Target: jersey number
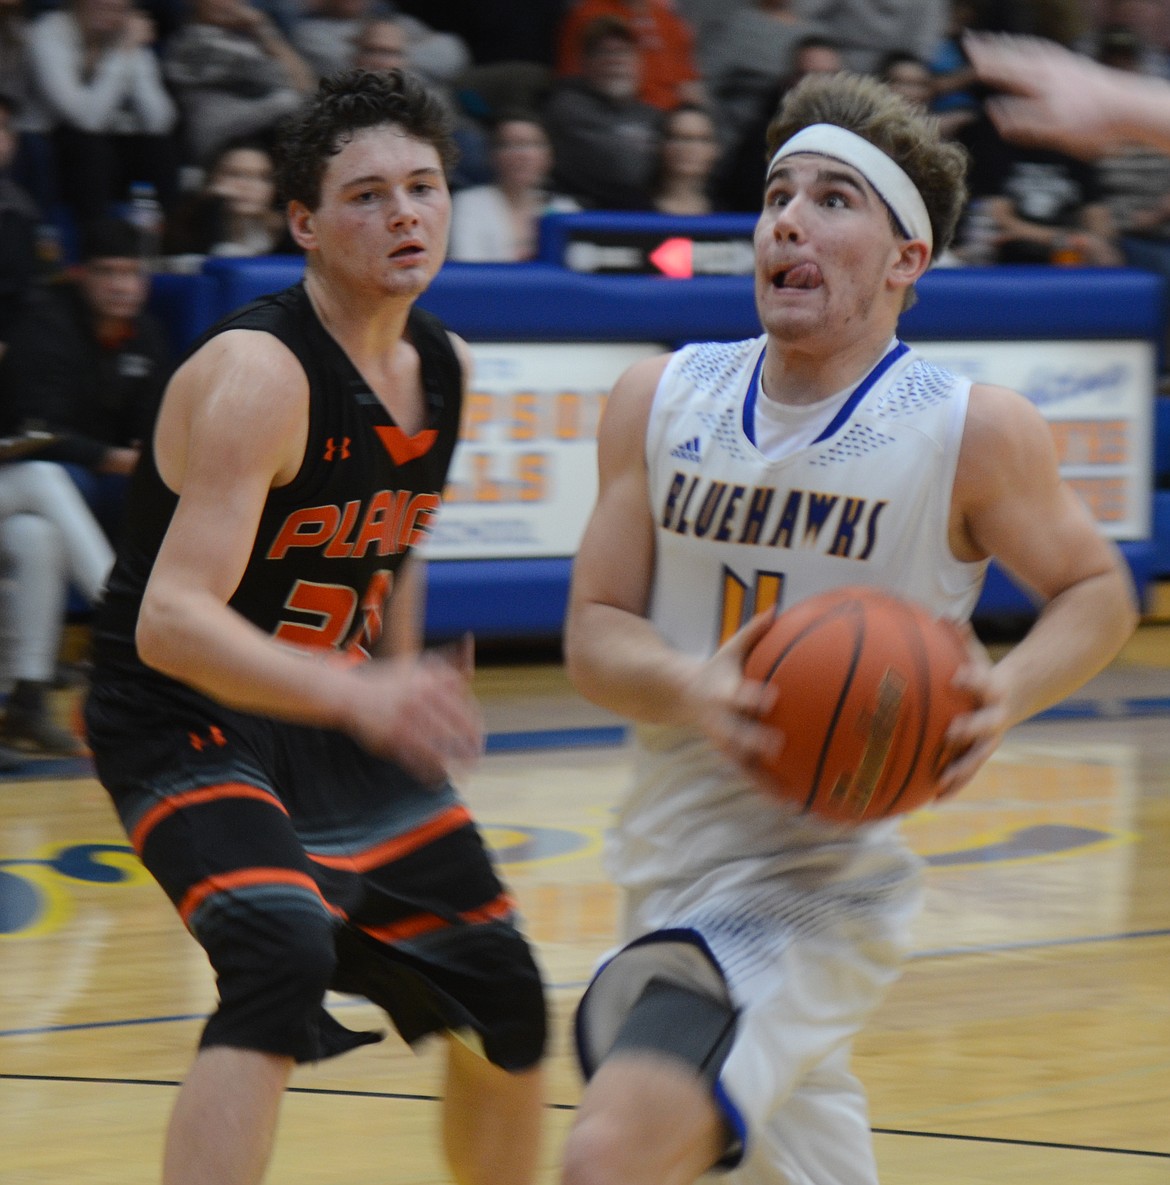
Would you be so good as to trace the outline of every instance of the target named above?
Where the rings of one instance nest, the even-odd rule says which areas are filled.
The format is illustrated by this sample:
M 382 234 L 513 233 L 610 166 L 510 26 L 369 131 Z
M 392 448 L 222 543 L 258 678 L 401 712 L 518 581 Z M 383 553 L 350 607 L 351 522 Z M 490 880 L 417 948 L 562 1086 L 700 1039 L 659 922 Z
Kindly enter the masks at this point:
M 298 580 L 289 593 L 283 608 L 318 619 L 314 624 L 281 620 L 274 633 L 276 639 L 298 646 L 316 649 L 343 649 L 348 652 L 368 655 L 381 634 L 385 607 L 393 582 L 392 572 L 379 569 L 374 573 L 360 602 L 354 588 L 344 585 Z M 351 626 L 359 608 L 360 617 L 351 635 Z
M 722 594 L 719 627 L 719 645 L 723 644 L 753 617 L 762 612 L 778 609 L 782 601 L 785 578 L 784 574 L 764 571 L 755 571 L 751 586 L 725 564 L 722 576 Z

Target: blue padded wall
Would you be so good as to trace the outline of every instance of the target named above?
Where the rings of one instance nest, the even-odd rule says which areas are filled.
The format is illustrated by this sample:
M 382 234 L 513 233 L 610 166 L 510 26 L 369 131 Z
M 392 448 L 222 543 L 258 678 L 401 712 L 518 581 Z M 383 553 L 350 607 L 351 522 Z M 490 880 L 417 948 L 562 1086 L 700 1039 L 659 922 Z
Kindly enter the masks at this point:
M 525 265 L 446 265 L 420 302 L 469 341 L 660 341 L 666 349 L 691 340 L 732 340 L 758 334 L 750 276 L 706 276 L 680 282 L 659 276 L 579 274 L 548 261 Z M 919 283 L 919 301 L 905 315 L 899 332 L 909 340 L 1042 340 L 1161 339 L 1163 282 L 1152 274 L 1126 269 L 1062 269 L 1021 266 L 930 271 Z M 436 561 L 429 566 L 428 627 L 433 636 L 450 636 L 471 628 L 484 637 L 556 636 L 563 615 L 571 563 L 566 560 Z M 304 271 L 300 257 L 210 260 L 199 276 L 159 276 L 153 304 L 183 347 L 212 322 L 249 300 L 297 281 Z M 1170 574 L 1170 507 L 1161 506 L 1156 516 L 1156 539 L 1121 545 L 1141 588 L 1156 574 Z M 1029 613 L 1032 602 L 998 571 L 993 571 L 976 615 Z M 560 249 L 558 238 L 578 215 L 548 219 L 542 251 L 547 260 Z M 1170 451 L 1168 415 L 1162 406 L 1158 417 L 1160 465 Z

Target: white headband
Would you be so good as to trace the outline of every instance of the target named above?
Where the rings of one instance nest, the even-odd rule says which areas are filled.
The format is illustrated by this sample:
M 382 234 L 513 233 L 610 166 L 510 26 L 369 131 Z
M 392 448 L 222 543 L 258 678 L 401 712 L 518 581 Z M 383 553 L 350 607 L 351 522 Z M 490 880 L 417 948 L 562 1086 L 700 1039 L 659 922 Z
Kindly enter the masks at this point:
M 768 176 L 780 160 L 795 153 L 811 153 L 827 156 L 854 167 L 870 184 L 890 210 L 903 233 L 909 238 L 924 240 L 933 250 L 933 236 L 930 220 L 922 196 L 909 176 L 894 160 L 868 140 L 838 125 L 820 123 L 807 126 L 787 140 L 775 153 L 768 167 Z

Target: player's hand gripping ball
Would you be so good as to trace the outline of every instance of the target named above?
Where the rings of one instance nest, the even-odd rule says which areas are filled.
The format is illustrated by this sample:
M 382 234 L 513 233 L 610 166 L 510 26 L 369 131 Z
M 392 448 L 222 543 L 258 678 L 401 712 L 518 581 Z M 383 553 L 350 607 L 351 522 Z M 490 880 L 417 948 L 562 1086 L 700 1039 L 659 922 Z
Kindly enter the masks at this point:
M 873 587 L 849 587 L 811 597 L 782 612 L 749 655 L 744 667 L 746 677 L 775 684 L 776 704 L 764 717 L 786 737 L 780 753 L 765 767 L 777 794 L 811 813 L 841 823 L 859 823 L 908 812 L 936 798 L 939 776 L 956 752 L 944 737 L 953 718 L 974 708 L 974 696 L 951 685 L 955 672 L 967 660 L 967 644 L 960 629 L 922 606 Z

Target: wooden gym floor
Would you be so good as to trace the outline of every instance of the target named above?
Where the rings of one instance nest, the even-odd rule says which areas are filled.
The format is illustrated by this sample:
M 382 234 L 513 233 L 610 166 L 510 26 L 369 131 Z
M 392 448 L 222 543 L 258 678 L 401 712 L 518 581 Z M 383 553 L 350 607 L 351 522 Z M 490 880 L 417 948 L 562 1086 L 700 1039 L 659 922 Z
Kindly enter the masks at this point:
M 1170 1181 L 1170 624 L 1146 624 L 1115 665 L 1065 708 L 1015 730 L 975 784 L 946 807 L 921 811 L 905 825 L 914 847 L 928 859 L 928 899 L 910 966 L 856 1046 L 856 1068 L 870 1090 L 877 1149 L 886 1185 L 985 1185 L 1021 1181 L 1067 1185 L 1164 1185 Z M 132 856 L 87 763 L 43 760 L 0 779 L 0 1184 L 5 1185 L 122 1185 L 155 1181 L 165 1120 L 214 992 L 203 956 Z M 544 1185 L 555 1183 L 557 1151 L 580 1091 L 567 1036 L 572 1007 L 595 960 L 612 941 L 617 902 L 598 861 L 603 831 L 629 769 L 620 723 L 578 700 L 552 661 L 482 665 L 477 680 L 492 731 L 489 754 L 464 788 L 519 897 L 551 987 L 554 1019 Z M 438 1061 L 432 1048 L 416 1057 L 393 1038 L 295 1075 L 269 1180 L 280 1185 L 428 1185 L 446 1180 L 436 1148 Z M 382 1027 L 369 1005 L 337 999 L 337 1016 L 358 1027 Z

